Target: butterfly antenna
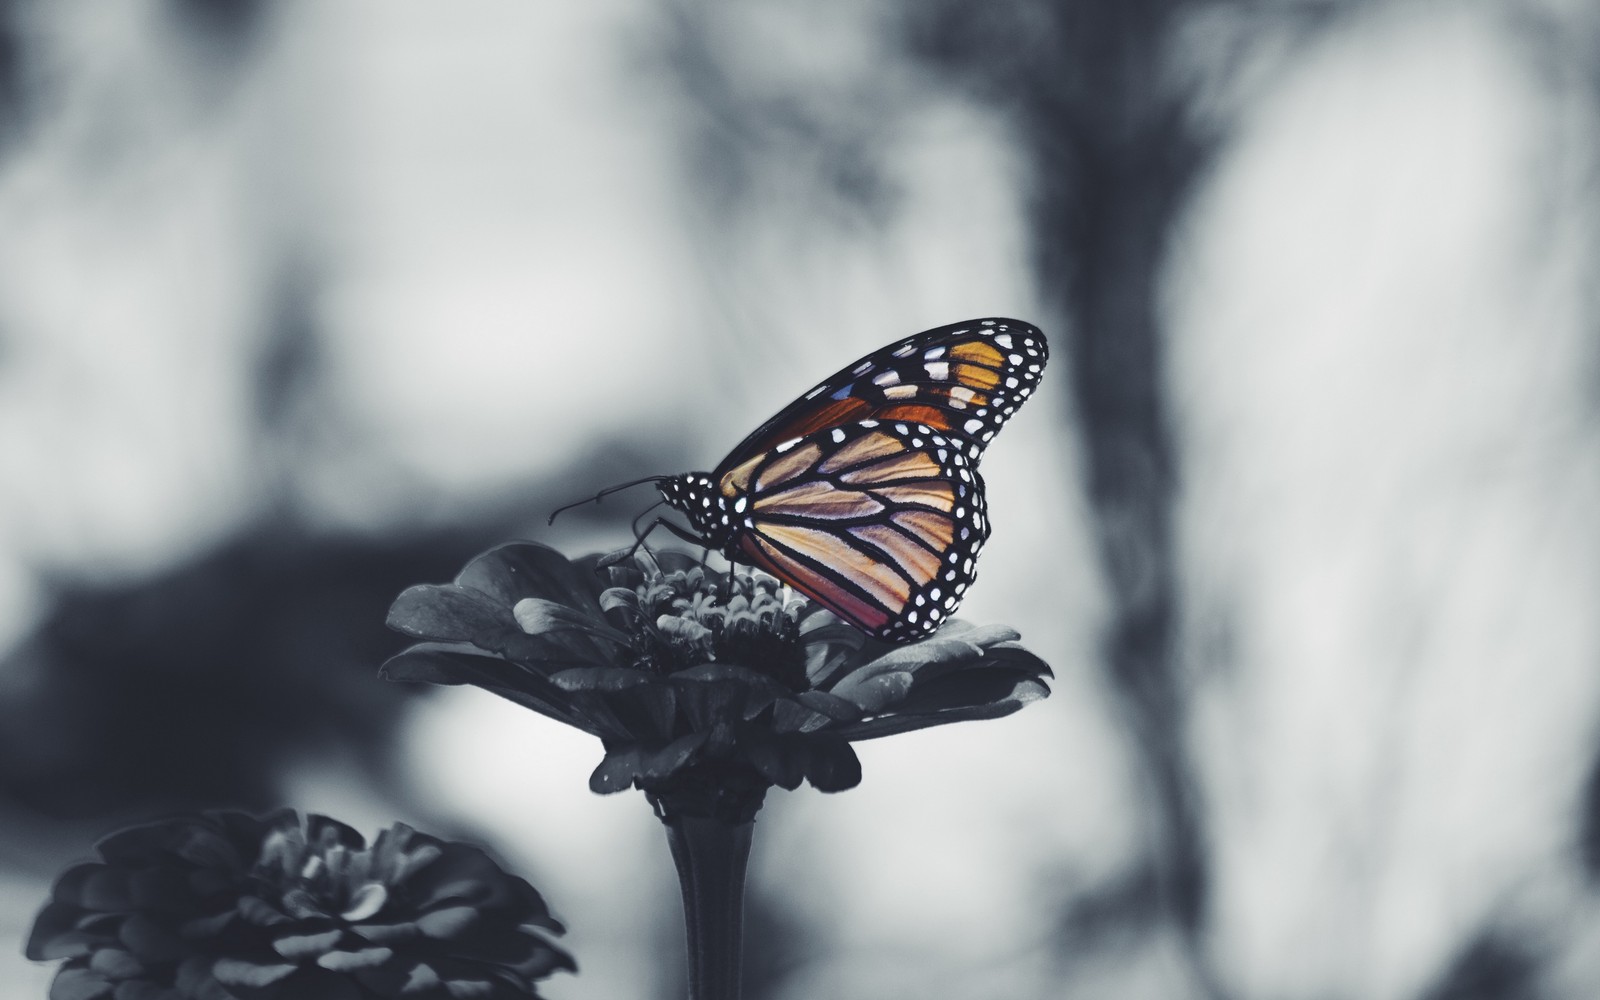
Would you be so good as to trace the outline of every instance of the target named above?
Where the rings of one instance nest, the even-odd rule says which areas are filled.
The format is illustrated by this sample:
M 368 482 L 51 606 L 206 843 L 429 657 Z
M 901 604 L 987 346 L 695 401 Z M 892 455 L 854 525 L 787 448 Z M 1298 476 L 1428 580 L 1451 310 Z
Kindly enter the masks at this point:
M 599 491 L 596 495 L 563 505 L 552 511 L 547 521 L 547 525 L 552 525 L 557 515 L 566 510 L 590 503 L 599 503 L 604 496 L 645 483 L 660 483 L 671 477 L 663 476 L 649 476 L 632 481 L 608 487 Z

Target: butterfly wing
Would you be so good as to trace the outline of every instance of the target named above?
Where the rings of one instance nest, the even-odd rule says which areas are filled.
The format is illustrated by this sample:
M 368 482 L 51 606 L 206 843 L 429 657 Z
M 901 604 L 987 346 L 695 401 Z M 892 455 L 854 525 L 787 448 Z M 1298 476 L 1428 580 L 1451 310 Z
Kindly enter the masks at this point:
M 734 489 L 743 498 L 737 544 L 745 560 L 779 577 L 858 628 L 878 638 L 903 641 L 930 634 L 954 611 L 975 575 L 976 557 L 989 533 L 982 482 L 963 442 L 931 426 L 866 420 L 810 433 L 742 463 L 741 484 Z
M 1048 345 L 1042 333 L 1032 325 L 1015 319 L 985 318 L 948 325 L 919 333 L 869 354 L 824 380 L 754 431 L 730 453 L 718 470 L 719 474 L 771 451 L 781 443 L 826 429 L 870 419 L 923 425 L 960 438 L 968 458 L 976 464 L 989 440 L 1032 393 L 1048 359 Z

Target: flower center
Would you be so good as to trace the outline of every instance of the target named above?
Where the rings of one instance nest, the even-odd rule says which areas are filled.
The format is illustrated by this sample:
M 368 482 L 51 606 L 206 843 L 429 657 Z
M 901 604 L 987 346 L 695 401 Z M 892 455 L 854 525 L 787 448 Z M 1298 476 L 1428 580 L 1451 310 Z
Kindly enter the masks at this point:
M 652 575 L 636 588 L 641 615 L 634 629 L 642 666 L 664 674 L 711 662 L 736 664 L 768 674 L 795 690 L 805 690 L 805 653 L 796 616 L 804 603 L 773 578 L 738 572 L 711 573 L 697 567 L 686 572 Z

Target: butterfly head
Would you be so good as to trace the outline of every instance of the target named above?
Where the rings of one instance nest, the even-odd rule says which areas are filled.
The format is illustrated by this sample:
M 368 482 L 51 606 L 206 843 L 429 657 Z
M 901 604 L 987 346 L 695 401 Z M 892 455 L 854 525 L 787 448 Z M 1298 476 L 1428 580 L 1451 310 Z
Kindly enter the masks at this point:
M 719 489 L 709 473 L 693 472 L 667 478 L 658 483 L 658 489 L 668 505 L 684 514 L 693 530 L 710 547 L 720 550 L 729 549 L 742 514 L 735 510 L 735 505 L 743 506 L 743 497 L 736 501 L 730 500 Z

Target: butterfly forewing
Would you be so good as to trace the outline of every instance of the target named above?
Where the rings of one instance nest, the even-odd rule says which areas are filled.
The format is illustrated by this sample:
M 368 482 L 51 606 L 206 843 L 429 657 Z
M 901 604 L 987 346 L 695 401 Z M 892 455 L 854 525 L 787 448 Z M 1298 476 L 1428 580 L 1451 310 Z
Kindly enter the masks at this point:
M 968 457 L 977 460 L 988 441 L 1034 390 L 1048 358 L 1048 346 L 1041 332 L 1029 323 L 1005 318 L 989 318 L 953 324 L 920 333 L 871 353 L 824 380 L 747 437 L 718 468 L 720 476 L 788 441 L 820 431 L 870 419 L 921 425 L 961 438 Z
M 736 465 L 723 474 L 717 488 L 724 496 L 744 501 L 736 546 L 742 558 L 774 574 L 869 634 L 886 639 L 910 639 L 932 632 L 952 613 L 974 576 L 976 557 L 989 531 L 981 480 L 961 440 L 932 425 L 870 419 L 814 432 Z

